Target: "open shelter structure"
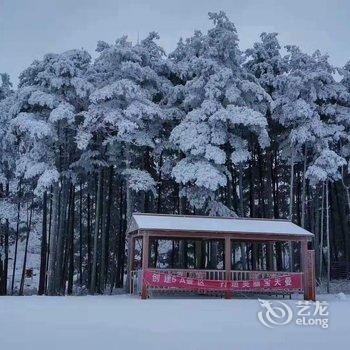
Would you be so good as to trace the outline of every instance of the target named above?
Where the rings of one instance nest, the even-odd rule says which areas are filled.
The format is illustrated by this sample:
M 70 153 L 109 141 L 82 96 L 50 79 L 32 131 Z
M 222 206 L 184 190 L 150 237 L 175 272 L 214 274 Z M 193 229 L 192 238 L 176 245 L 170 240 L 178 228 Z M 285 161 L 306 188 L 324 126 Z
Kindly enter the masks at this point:
M 201 293 L 223 293 L 228 299 L 238 293 L 261 293 L 280 294 L 303 293 L 306 300 L 315 300 L 314 250 L 309 249 L 313 238 L 312 233 L 287 220 L 235 218 L 177 215 L 147 214 L 133 214 L 127 231 L 128 247 L 128 279 L 127 283 L 130 293 L 140 294 L 143 299 L 148 297 L 150 290 L 184 291 Z

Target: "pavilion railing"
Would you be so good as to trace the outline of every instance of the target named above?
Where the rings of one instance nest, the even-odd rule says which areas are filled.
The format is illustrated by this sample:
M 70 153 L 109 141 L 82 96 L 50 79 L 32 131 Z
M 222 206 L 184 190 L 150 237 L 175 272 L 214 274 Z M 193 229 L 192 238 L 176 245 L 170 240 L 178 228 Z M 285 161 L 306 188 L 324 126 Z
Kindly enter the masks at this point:
M 287 271 L 261 271 L 241 270 L 231 270 L 230 275 L 230 280 L 238 281 L 245 280 L 256 280 L 268 278 L 272 278 L 281 276 L 291 273 Z
M 175 275 L 183 277 L 211 280 L 224 280 L 226 279 L 226 275 L 225 270 L 216 270 L 194 269 L 152 269 L 151 267 L 150 271 L 155 272 L 166 273 Z

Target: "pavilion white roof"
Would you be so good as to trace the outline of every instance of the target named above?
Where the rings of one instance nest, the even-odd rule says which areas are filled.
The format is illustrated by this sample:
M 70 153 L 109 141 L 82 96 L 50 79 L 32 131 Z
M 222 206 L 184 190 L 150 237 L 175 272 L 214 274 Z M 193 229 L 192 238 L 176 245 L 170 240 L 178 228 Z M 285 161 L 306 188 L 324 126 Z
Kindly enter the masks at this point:
M 140 230 L 189 231 L 196 232 L 238 233 L 253 234 L 291 235 L 296 236 L 308 236 L 313 237 L 312 233 L 295 224 L 290 221 L 284 220 L 235 218 L 226 218 L 216 217 L 177 215 L 145 214 L 133 214 L 129 227 L 127 231 L 128 233 Z

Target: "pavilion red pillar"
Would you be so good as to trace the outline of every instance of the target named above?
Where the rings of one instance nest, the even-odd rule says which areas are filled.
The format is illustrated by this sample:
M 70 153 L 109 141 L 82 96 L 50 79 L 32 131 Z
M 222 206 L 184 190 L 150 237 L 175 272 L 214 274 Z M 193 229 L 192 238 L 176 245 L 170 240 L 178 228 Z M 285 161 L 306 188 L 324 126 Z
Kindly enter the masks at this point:
M 225 276 L 227 281 L 231 280 L 231 265 L 232 261 L 231 259 L 232 249 L 231 240 L 230 236 L 226 236 L 225 239 Z M 232 297 L 232 292 L 230 291 L 226 292 L 225 293 L 225 298 L 227 299 L 231 299 Z
M 316 297 L 315 274 L 315 250 L 308 250 L 307 246 L 308 242 L 304 239 L 301 243 L 301 260 L 303 275 L 303 282 L 304 300 L 310 300 L 315 301 Z
M 142 273 L 143 275 L 147 268 L 148 270 L 149 254 L 149 234 L 145 232 L 144 234 L 143 232 L 143 238 L 142 243 L 143 241 L 142 248 Z M 147 297 L 147 288 L 145 284 L 144 283 L 144 279 L 142 278 L 141 298 L 142 299 L 146 299 Z

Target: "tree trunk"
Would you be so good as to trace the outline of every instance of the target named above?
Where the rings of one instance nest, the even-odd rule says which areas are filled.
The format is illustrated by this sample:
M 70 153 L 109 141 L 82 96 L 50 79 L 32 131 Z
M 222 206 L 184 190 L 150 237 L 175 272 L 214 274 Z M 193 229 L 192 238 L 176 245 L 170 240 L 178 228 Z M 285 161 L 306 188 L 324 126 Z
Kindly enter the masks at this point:
M 69 252 L 66 253 L 69 255 L 68 280 L 68 285 L 67 292 L 70 296 L 73 292 L 73 288 L 74 266 L 74 239 L 75 207 L 75 189 L 74 185 L 71 185 L 71 194 L 70 205 L 69 226 L 68 232 L 69 236 Z
M 99 288 L 102 294 L 103 293 L 104 293 L 106 281 L 106 270 L 107 247 L 107 243 L 106 238 L 107 240 L 106 229 L 106 220 L 108 207 L 107 209 L 108 204 L 102 199 L 102 210 L 101 231 L 101 258 L 100 267 L 101 265 L 100 272 L 100 283 Z M 109 188 L 108 193 L 110 193 L 111 185 L 111 184 L 110 180 L 108 184 Z
M 239 200 L 240 216 L 243 217 L 245 216 L 244 209 L 244 205 L 243 188 L 243 166 L 240 162 L 239 167 Z
M 126 219 L 127 225 L 128 227 L 133 212 L 134 206 L 134 200 L 132 190 L 129 183 L 129 181 L 127 178 L 126 183 Z M 126 168 L 130 170 L 131 164 L 131 158 L 130 147 L 128 144 L 125 149 L 126 161 Z
M 3 295 L 7 295 L 7 289 L 8 271 L 9 251 L 9 236 L 10 232 L 9 221 L 7 218 L 5 225 L 5 229 L 4 246 L 4 256 L 3 275 Z
M 48 281 L 49 268 L 50 252 L 51 232 L 52 230 L 52 218 L 53 198 L 53 190 L 51 185 L 50 193 L 50 197 L 49 214 L 48 232 L 47 245 L 46 263 L 46 267 L 45 286 L 45 292 L 47 295 Z
M 326 230 L 327 250 L 327 293 L 331 292 L 330 291 L 330 240 L 329 221 L 329 188 L 328 179 L 326 182 Z
M 293 200 L 294 194 L 293 196 L 294 178 L 294 147 L 292 146 L 291 156 L 291 160 L 290 177 L 290 193 L 289 212 L 289 220 L 292 221 L 293 221 Z
M 307 146 L 305 143 L 304 156 L 303 172 L 302 183 L 302 189 L 301 208 L 301 225 L 304 229 L 305 227 L 305 218 L 306 192 L 306 177 L 307 159 Z
M 27 233 L 25 246 L 24 257 L 23 262 L 21 279 L 19 291 L 19 295 L 23 295 L 24 291 L 24 286 L 26 271 L 27 254 L 28 250 L 28 246 L 31 228 L 32 218 L 33 207 L 32 209 L 33 202 L 28 209 L 29 213 L 27 217 Z
M 43 215 L 42 228 L 41 247 L 41 251 L 40 272 L 40 277 L 39 282 L 38 295 L 43 295 L 45 292 L 46 273 L 46 269 L 47 263 L 46 264 L 47 252 L 47 192 L 45 191 L 43 195 Z
M 293 221 L 293 197 L 294 177 L 294 148 L 292 144 L 291 164 L 290 177 L 290 194 L 289 213 L 289 220 L 292 221 Z M 291 271 L 292 271 L 294 262 L 293 261 L 293 251 L 292 242 L 289 241 L 288 243 L 290 255 L 289 253 L 289 266 Z
M 56 295 L 55 280 L 56 263 L 57 251 L 57 242 L 59 226 L 58 219 L 60 199 L 59 189 L 59 185 L 55 184 L 54 186 L 52 200 L 52 231 L 49 243 L 50 251 L 49 259 L 48 278 L 48 295 Z
M 83 189 L 82 180 L 80 184 L 79 199 L 79 282 L 81 288 L 83 285 Z
M 120 179 L 119 184 L 119 220 L 118 235 L 116 238 L 115 245 L 116 267 L 115 271 L 115 275 L 112 282 L 112 287 L 114 283 L 115 280 L 116 286 L 120 288 L 122 286 L 122 282 L 120 279 L 120 277 L 122 273 L 122 254 L 124 254 L 124 252 L 122 252 L 122 237 L 124 225 L 123 222 L 123 217 L 125 208 L 124 198 L 123 183 L 122 179 Z M 130 280 L 130 276 L 128 276 L 127 281 L 129 281 Z M 130 287 L 126 285 L 127 289 Z
M 159 166 L 158 178 L 157 191 L 157 213 L 161 213 L 162 192 L 162 174 L 163 158 L 163 154 L 162 151 L 160 155 Z
M 15 239 L 15 247 L 14 258 L 12 275 L 11 288 L 11 295 L 13 295 L 14 291 L 15 274 L 16 270 L 17 259 L 18 247 L 19 232 L 20 220 L 20 213 L 21 205 L 20 201 L 21 193 L 21 180 L 19 183 L 18 195 L 17 214 L 16 234 Z
M 319 278 L 322 279 L 323 269 L 323 255 L 324 235 L 324 211 L 325 191 L 325 184 L 323 181 L 322 186 L 322 192 L 321 211 L 320 229 L 320 233 L 319 258 L 320 263 L 319 270 Z
M 105 271 L 106 276 L 105 279 L 105 283 L 107 283 L 108 277 L 109 266 L 110 254 L 110 241 L 111 219 L 111 215 L 113 200 L 113 189 L 114 171 L 113 166 L 110 167 L 109 176 L 109 187 L 108 196 L 107 209 L 106 230 L 106 244 Z
M 87 193 L 87 271 L 88 269 L 87 282 L 88 288 L 90 288 L 91 282 L 92 263 L 91 250 L 91 198 L 90 193 Z
M 68 183 L 66 179 L 63 179 L 62 183 L 61 196 L 61 200 L 59 214 L 59 224 L 57 241 L 57 245 L 56 249 L 57 249 L 55 272 L 55 293 L 62 294 L 62 288 L 64 261 L 65 236 L 66 224 L 67 207 L 68 187 Z
M 271 150 L 268 150 L 266 154 L 267 160 L 267 165 L 266 163 L 267 169 L 267 178 L 266 185 L 267 189 L 266 193 L 267 197 L 267 217 L 269 218 L 273 218 L 273 188 L 272 190 L 273 183 L 272 179 L 273 167 L 273 154 Z
M 253 218 L 255 217 L 255 197 L 254 184 L 254 180 L 253 163 L 252 165 L 253 160 L 251 159 L 249 162 L 249 201 L 250 207 L 249 205 L 250 211 L 250 217 Z
M 96 204 L 95 219 L 94 238 L 93 253 L 92 270 L 91 277 L 90 294 L 94 294 L 96 292 L 97 282 L 97 270 L 98 248 L 98 243 L 99 229 L 101 205 L 102 193 L 103 170 L 101 169 L 100 169 L 98 174 L 97 197 Z

